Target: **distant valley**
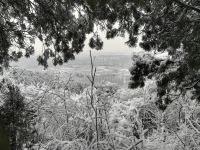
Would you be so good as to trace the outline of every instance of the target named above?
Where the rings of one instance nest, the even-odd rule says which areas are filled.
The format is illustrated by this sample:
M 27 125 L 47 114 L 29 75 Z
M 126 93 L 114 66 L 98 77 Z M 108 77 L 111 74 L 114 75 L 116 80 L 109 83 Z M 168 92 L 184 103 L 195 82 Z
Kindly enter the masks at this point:
M 56 66 L 56 67 L 52 65 L 51 60 L 49 60 L 49 66 L 45 71 L 42 66 L 38 66 L 37 59 L 37 57 L 33 56 L 31 58 L 27 59 L 28 58 L 23 58 L 18 61 L 20 62 L 11 63 L 11 66 L 17 68 L 24 69 L 36 72 L 46 72 L 50 74 L 52 73 L 55 74 L 59 74 L 63 77 L 65 78 L 71 74 L 76 81 L 79 82 L 83 82 L 88 83 L 88 81 L 87 76 L 90 75 L 90 61 L 89 56 L 87 57 L 77 57 L 74 61 L 70 61 L 66 63 L 61 66 Z M 118 84 L 118 85 L 126 87 L 128 84 L 130 75 L 128 70 L 131 65 L 131 56 L 127 55 L 97 55 L 99 56 L 94 56 L 94 64 L 97 69 L 96 80 L 97 83 L 109 82 Z

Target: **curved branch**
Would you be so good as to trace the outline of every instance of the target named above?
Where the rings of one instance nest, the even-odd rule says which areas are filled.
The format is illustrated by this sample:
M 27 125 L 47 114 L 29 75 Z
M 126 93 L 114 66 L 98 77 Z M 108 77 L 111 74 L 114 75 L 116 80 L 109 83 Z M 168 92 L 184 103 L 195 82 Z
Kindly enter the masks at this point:
M 179 5 L 191 10 L 196 11 L 198 13 L 200 13 L 200 9 L 196 7 L 186 4 L 178 0 L 171 0 L 177 4 L 179 4 Z

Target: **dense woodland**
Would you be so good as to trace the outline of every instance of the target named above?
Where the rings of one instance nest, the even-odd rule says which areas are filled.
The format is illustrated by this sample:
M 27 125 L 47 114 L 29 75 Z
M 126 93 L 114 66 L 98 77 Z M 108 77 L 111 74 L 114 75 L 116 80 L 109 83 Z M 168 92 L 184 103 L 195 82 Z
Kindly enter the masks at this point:
M 1 73 L 0 90 L 0 150 L 105 150 L 200 150 L 200 144 L 200 45 L 200 0 L 195 0 L 0 0 L 0 69 Z M 143 50 L 142 54 L 135 52 L 132 57 L 132 64 L 130 64 L 130 81 L 128 85 L 129 89 L 118 86 L 114 83 L 108 83 L 96 84 L 96 69 L 91 52 L 89 58 L 91 68 L 87 84 L 83 84 L 73 79 L 73 75 L 63 78 L 58 75 L 27 71 L 14 68 L 10 68 L 10 63 L 18 60 L 22 57 L 29 57 L 35 53 L 35 40 L 39 39 L 43 45 L 41 50 L 42 54 L 37 58 L 38 64 L 48 70 L 49 62 L 56 66 L 61 65 L 75 59 L 75 55 L 83 51 L 85 44 L 89 44 L 91 51 L 103 49 L 103 41 L 99 34 L 106 31 L 106 39 L 111 39 L 128 36 L 128 41 L 123 43 L 134 49 L 140 46 Z M 88 35 L 92 35 L 88 43 L 84 43 Z M 167 58 L 157 57 L 163 53 L 167 54 Z

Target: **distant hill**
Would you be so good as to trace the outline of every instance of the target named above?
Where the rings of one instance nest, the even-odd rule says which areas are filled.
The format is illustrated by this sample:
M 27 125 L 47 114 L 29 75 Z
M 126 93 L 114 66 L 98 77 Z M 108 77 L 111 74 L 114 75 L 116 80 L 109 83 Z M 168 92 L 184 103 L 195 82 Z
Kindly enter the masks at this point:
M 95 66 L 100 66 L 125 67 L 130 67 L 131 65 L 131 56 L 125 55 L 97 55 L 99 56 L 94 56 L 95 58 Z M 38 66 L 37 58 L 36 56 L 32 56 L 29 58 L 22 58 L 17 62 L 12 62 L 11 65 L 13 67 L 15 67 L 27 69 L 36 70 L 38 71 L 43 69 L 43 67 L 42 66 Z M 79 65 L 84 66 L 88 66 L 89 68 L 90 62 L 89 56 L 87 57 L 78 57 L 74 60 L 64 64 L 61 66 L 55 66 L 58 68 L 62 68 L 75 66 Z M 50 69 L 55 68 L 52 64 L 51 61 L 53 60 L 49 60 L 49 67 Z
M 69 74 L 72 74 L 74 79 L 78 82 L 81 82 L 88 83 L 88 81 L 87 76 L 90 75 L 90 58 L 88 57 L 78 57 L 73 61 L 66 63 L 61 66 L 53 66 L 51 62 L 49 60 L 49 65 L 48 69 L 44 70 L 43 66 L 38 66 L 37 59 L 37 57 L 33 56 L 29 58 L 23 58 L 18 61 L 20 62 L 15 62 L 11 63 L 11 66 L 15 68 L 23 69 L 35 72 L 43 72 L 49 74 L 56 74 L 60 73 L 59 74 L 64 77 L 69 76 Z M 94 56 L 95 58 L 94 64 L 97 69 L 96 80 L 97 83 L 101 83 L 106 81 L 114 83 L 116 83 L 121 86 L 127 86 L 128 84 L 130 75 L 128 69 L 131 65 L 131 57 L 127 55 L 100 55 L 98 56 Z

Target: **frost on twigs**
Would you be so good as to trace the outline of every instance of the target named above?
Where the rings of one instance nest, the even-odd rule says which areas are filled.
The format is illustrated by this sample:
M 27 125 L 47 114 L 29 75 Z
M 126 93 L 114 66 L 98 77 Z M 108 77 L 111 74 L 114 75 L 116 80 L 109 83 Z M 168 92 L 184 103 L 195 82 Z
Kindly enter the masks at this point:
M 185 98 L 178 98 L 174 95 L 172 97 L 177 98 L 163 111 L 159 110 L 155 103 L 157 99 L 157 88 L 155 80 L 148 79 L 144 87 L 135 89 L 129 89 L 123 88 L 110 84 L 94 85 L 93 90 L 93 105 L 91 105 L 90 97 L 91 85 L 77 86 L 73 86 L 73 79 L 68 78 L 64 81 L 57 75 L 46 78 L 42 78 L 44 73 L 35 73 L 23 70 L 10 71 L 10 73 L 5 81 L 9 80 L 18 85 L 20 89 L 25 101 L 36 111 L 36 115 L 34 128 L 37 132 L 35 139 L 35 149 L 46 150 L 53 150 L 57 149 L 64 150 L 74 150 L 78 149 L 89 150 L 103 150 L 108 150 L 113 149 L 117 150 L 134 148 L 140 150 L 144 149 L 151 150 L 187 149 L 195 148 L 199 146 L 199 134 L 200 136 L 199 115 L 200 109 L 198 105 L 195 101 L 189 101 L 192 95 L 189 91 Z M 76 93 L 75 87 L 82 90 Z M 96 129 L 98 129 L 98 145 L 97 140 Z M 29 80 L 31 74 L 32 79 Z

